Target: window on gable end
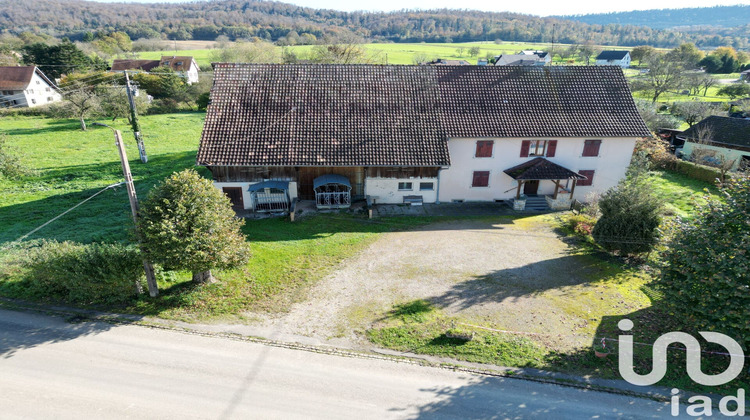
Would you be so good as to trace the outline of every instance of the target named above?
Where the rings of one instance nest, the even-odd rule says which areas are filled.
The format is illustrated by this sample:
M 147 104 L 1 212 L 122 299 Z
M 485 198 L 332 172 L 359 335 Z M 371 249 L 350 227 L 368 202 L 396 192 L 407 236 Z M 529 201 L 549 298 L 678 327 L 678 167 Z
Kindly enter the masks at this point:
M 578 180 L 577 183 L 578 186 L 590 186 L 593 184 L 593 180 L 595 172 L 594 170 L 579 170 L 579 174 L 584 176 L 588 178 L 585 180 Z
M 488 140 L 490 141 L 476 141 L 476 148 L 475 157 L 479 158 L 492 157 L 493 151 L 494 141 Z
M 599 156 L 601 140 L 585 140 L 584 145 L 582 156 L 587 157 L 595 157 Z
M 473 174 L 472 187 L 489 187 L 489 179 L 490 171 L 474 171 Z

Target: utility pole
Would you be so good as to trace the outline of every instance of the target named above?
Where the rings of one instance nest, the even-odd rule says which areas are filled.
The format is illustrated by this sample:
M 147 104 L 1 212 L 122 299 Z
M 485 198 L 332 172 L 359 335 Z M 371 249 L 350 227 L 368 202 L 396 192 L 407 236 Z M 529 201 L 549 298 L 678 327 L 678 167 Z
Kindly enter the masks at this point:
M 146 154 L 145 145 L 143 141 L 138 120 L 134 95 L 134 89 L 129 78 L 128 72 L 124 71 L 126 83 L 126 87 L 130 110 L 131 119 L 131 124 L 139 151 L 140 159 L 143 163 L 147 163 L 148 159 Z
M 138 202 L 124 144 L 122 139 L 121 132 L 105 124 L 97 123 L 91 125 L 105 126 L 113 130 L 115 138 L 115 143 L 118 148 L 131 210 L 133 220 L 137 231 L 138 207 Z M 150 296 L 155 297 L 159 295 L 158 286 L 156 282 L 153 265 L 144 256 L 143 263 L 145 272 Z M 138 292 L 143 293 L 141 286 L 137 283 Z

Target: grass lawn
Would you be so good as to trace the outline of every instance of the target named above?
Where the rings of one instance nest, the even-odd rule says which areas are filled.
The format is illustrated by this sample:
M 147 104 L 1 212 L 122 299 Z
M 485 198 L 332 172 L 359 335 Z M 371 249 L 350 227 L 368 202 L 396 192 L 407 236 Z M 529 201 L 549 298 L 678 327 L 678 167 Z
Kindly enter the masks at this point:
M 385 64 L 414 64 L 414 58 L 419 56 L 431 59 L 439 58 L 448 59 L 464 59 L 475 65 L 478 58 L 485 58 L 488 53 L 495 55 L 516 53 L 522 50 L 542 50 L 549 51 L 553 45 L 546 43 L 500 42 L 470 42 L 468 43 L 377 43 L 365 44 L 365 49 L 373 55 L 377 62 Z M 163 55 L 192 55 L 201 67 L 209 66 L 211 61 L 212 48 L 204 49 L 169 50 L 145 52 L 138 53 L 138 57 L 144 59 L 158 59 Z M 308 55 L 313 47 L 308 45 L 286 47 L 300 56 Z M 480 47 L 479 55 L 473 57 L 469 55 L 469 49 L 475 46 Z M 555 43 L 554 47 L 556 51 L 569 48 L 569 45 Z M 459 48 L 463 48 L 463 52 L 459 54 Z M 208 48 L 214 46 L 207 43 Z M 579 65 L 583 62 L 574 62 Z M 280 50 L 283 47 L 276 47 Z
M 422 219 L 410 218 L 384 223 L 369 223 L 361 217 L 343 214 L 335 217 L 307 217 L 294 224 L 284 220 L 249 221 L 243 230 L 251 243 L 252 260 L 242 269 L 217 274 L 222 282 L 202 287 L 192 287 L 188 273 L 162 273 L 159 277 L 162 294 L 157 300 L 143 298 L 116 310 L 184 319 L 206 318 L 239 313 L 250 308 L 284 309 L 283 304 L 305 285 L 332 269 L 342 259 L 356 252 L 378 233 L 425 223 Z M 107 186 L 122 181 L 121 165 L 110 129 L 94 127 L 85 132 L 79 130 L 78 120 L 62 120 L 28 117 L 8 117 L 0 121 L 0 132 L 8 133 L 8 142 L 23 152 L 23 161 L 39 172 L 34 176 L 18 181 L 0 180 L 0 192 L 4 198 L 0 205 L 0 246 L 16 239 Z M 204 116 L 201 112 L 143 116 L 141 122 L 149 158 L 148 164 L 142 164 L 125 121 L 103 121 L 123 131 L 133 176 L 140 199 L 144 199 L 152 186 L 173 172 L 195 166 L 195 156 Z M 32 235 L 28 240 L 43 239 L 68 240 L 78 242 L 127 242 L 132 225 L 128 200 L 124 188 L 107 191 Z M 18 298 L 34 298 L 25 294 L 15 271 L 0 262 L 0 294 Z
M 650 174 L 649 178 L 652 183 L 654 191 L 656 195 L 663 198 L 666 204 L 667 214 L 673 214 L 685 218 L 689 218 L 693 216 L 697 204 L 706 203 L 703 198 L 706 194 L 705 189 L 711 196 L 717 196 L 718 190 L 714 184 L 699 180 L 693 179 L 679 173 L 668 171 L 655 171 Z

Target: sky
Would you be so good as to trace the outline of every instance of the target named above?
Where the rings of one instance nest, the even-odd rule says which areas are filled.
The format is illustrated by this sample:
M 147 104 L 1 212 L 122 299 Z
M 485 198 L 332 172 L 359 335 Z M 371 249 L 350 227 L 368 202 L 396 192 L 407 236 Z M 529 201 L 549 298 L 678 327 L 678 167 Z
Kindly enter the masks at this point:
M 431 9 L 438 8 L 467 9 L 502 12 L 507 11 L 541 16 L 582 14 L 637 10 L 685 8 L 694 7 L 707 7 L 719 5 L 750 5 L 750 0 L 640 0 L 614 1 L 590 0 L 586 1 L 576 0 L 569 1 L 557 0 L 536 0 L 532 1 L 506 0 L 365 0 L 358 1 L 346 0 L 278 0 L 287 3 L 316 8 L 323 8 L 347 11 L 359 10 L 376 11 L 389 11 L 405 9 Z M 150 2 L 179 2 L 185 0 L 99 0 L 103 1 Z

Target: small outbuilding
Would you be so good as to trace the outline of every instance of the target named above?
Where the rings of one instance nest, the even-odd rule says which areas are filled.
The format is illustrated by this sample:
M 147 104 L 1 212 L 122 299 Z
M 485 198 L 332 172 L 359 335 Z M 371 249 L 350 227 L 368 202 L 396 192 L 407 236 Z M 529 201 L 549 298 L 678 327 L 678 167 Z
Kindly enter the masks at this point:
M 338 209 L 351 207 L 351 184 L 348 178 L 342 175 L 332 174 L 327 174 L 314 179 L 313 184 L 316 200 L 316 205 L 318 209 Z

